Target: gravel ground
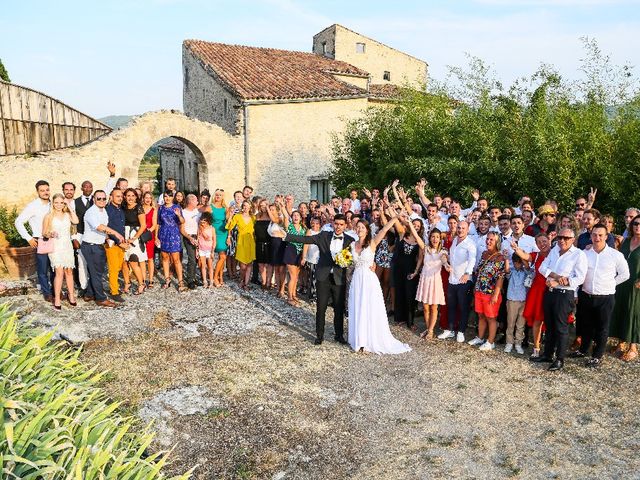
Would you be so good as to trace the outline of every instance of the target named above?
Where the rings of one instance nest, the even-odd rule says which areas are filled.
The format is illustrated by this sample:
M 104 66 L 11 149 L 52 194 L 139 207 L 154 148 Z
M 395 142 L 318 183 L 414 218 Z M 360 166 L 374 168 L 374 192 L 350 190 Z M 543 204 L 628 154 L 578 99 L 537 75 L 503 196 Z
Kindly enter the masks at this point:
M 127 297 L 126 305 L 112 311 L 85 304 L 56 313 L 35 294 L 8 298 L 24 320 L 46 329 L 57 325 L 60 336 L 84 343 L 84 360 L 110 370 L 105 383 L 107 391 L 146 421 L 154 418 L 158 436 L 155 449 L 175 444 L 170 471 L 177 474 L 197 465 L 193 478 L 409 479 L 428 478 L 640 478 L 640 410 L 638 382 L 640 363 L 625 364 L 609 356 L 599 371 L 586 370 L 580 362 L 569 360 L 563 372 L 550 373 L 518 356 L 495 352 L 486 353 L 449 341 L 423 342 L 405 328 L 392 326 L 393 334 L 413 347 L 413 352 L 397 356 L 362 355 L 332 341 L 313 346 L 313 304 L 294 309 L 267 293 L 253 289 L 250 297 L 232 286 L 210 291 L 200 289 L 183 294 L 155 290 L 138 297 Z M 326 338 L 334 338 L 329 317 Z

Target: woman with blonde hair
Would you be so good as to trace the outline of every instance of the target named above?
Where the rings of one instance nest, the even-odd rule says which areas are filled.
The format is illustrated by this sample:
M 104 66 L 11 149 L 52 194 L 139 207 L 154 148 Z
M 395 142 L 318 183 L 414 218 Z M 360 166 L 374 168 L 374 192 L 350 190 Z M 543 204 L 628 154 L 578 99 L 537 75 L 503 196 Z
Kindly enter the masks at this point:
M 235 258 L 240 266 L 240 288 L 247 291 L 251 273 L 251 266 L 256 257 L 256 247 L 254 234 L 255 218 L 251 213 L 252 205 L 248 200 L 244 200 L 240 205 L 241 211 L 236 214 L 227 222 L 226 229 L 230 231 L 236 228 L 238 232 L 237 243 L 235 250 Z M 227 245 L 229 246 L 231 242 L 231 238 L 227 236 Z
M 223 274 L 226 261 L 227 241 L 228 232 L 225 227 L 228 220 L 228 212 L 224 197 L 224 189 L 216 189 L 213 196 L 213 200 L 210 206 L 206 211 L 210 211 L 213 220 L 212 225 L 215 231 L 216 238 L 215 251 L 219 255 L 214 270 L 214 277 L 213 282 L 214 286 L 219 287 L 223 285 Z
M 74 288 L 73 269 L 75 265 L 73 246 L 71 239 L 71 228 L 78 223 L 78 218 L 74 211 L 69 209 L 63 194 L 57 193 L 52 197 L 50 212 L 43 218 L 42 236 L 53 241 L 53 251 L 48 254 L 51 266 L 55 273 L 53 285 L 54 295 L 54 306 L 55 310 L 61 310 L 61 297 L 63 280 L 66 280 L 69 304 L 73 306 L 77 305 Z

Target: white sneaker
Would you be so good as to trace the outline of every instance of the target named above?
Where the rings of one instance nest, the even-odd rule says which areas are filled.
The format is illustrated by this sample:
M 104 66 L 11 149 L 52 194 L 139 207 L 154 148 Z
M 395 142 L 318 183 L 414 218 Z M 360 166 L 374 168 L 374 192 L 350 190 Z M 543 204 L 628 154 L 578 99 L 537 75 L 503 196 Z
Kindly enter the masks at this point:
M 515 347 L 515 351 L 516 349 L 517 354 L 522 355 L 524 354 L 524 350 L 520 344 L 516 344 Z
M 465 341 L 464 333 L 462 332 L 457 332 L 456 339 L 457 342 L 460 343 L 464 343 Z
M 485 342 L 484 341 L 484 340 L 476 336 L 476 337 L 468 342 L 469 345 L 474 346 L 480 345 Z
M 441 334 L 436 337 L 439 339 L 447 339 L 452 338 L 455 336 L 454 332 L 453 332 L 449 330 L 444 330 Z
M 513 348 L 513 344 L 506 344 L 504 348 L 504 353 L 511 353 Z
M 495 348 L 495 344 L 487 341 L 486 342 L 482 344 L 479 348 L 480 351 L 490 351 L 494 349 Z

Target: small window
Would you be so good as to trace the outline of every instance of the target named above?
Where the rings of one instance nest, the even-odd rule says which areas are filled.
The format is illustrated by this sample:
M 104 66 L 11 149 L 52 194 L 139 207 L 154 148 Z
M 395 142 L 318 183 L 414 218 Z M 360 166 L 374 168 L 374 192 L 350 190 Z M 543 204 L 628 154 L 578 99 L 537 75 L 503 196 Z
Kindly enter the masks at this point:
M 320 179 L 316 180 L 310 180 L 310 199 L 315 199 L 322 203 L 327 203 L 329 200 L 330 191 L 329 193 L 329 181 L 326 179 Z
M 383 74 L 383 80 L 389 81 L 391 80 L 391 76 L 389 71 L 384 71 Z
M 365 43 L 361 43 L 360 42 L 356 43 L 356 53 L 365 53 Z
M 325 55 L 326 55 L 327 51 L 327 45 L 326 41 L 324 42 L 322 42 L 322 54 Z
M 228 101 L 225 97 L 225 99 L 223 99 L 223 115 L 224 119 L 226 119 L 228 115 Z

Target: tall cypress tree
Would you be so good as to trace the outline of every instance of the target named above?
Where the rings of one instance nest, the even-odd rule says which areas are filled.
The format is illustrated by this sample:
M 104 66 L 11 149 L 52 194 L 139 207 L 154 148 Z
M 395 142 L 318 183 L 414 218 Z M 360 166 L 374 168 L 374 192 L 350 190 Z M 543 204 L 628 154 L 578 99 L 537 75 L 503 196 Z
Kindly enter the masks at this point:
M 6 70 L 0 58 L 0 79 L 2 79 L 4 81 L 9 82 L 11 81 L 7 71 Z

